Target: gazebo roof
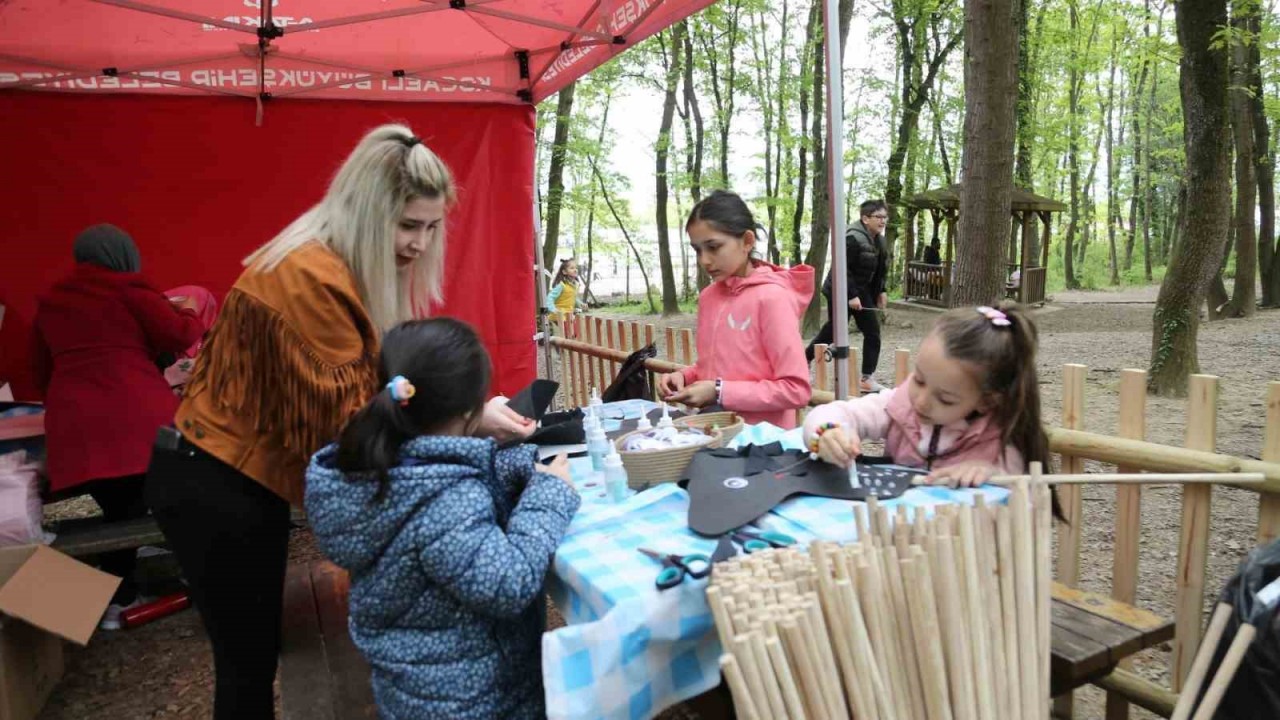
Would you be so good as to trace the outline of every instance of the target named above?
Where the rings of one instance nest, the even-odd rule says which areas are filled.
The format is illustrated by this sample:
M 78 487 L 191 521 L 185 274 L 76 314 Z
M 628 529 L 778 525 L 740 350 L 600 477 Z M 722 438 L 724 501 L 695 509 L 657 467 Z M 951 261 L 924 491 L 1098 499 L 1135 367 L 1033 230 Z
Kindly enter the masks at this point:
M 961 187 L 960 182 L 946 187 L 925 191 L 906 200 L 904 204 L 915 209 L 931 209 L 958 210 L 960 201 L 959 195 Z M 1015 212 L 1030 211 L 1062 212 L 1068 209 L 1067 204 L 1015 187 L 1012 192 L 1011 210 Z

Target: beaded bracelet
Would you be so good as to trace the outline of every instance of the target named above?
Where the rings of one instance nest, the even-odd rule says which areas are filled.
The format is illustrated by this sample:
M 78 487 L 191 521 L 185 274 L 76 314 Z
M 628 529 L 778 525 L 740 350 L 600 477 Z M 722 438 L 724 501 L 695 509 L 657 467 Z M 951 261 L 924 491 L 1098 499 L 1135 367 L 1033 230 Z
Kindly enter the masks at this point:
M 839 423 L 827 422 L 814 429 L 814 436 L 809 442 L 809 450 L 811 455 L 817 453 L 821 436 L 828 430 L 834 429 L 840 427 Z

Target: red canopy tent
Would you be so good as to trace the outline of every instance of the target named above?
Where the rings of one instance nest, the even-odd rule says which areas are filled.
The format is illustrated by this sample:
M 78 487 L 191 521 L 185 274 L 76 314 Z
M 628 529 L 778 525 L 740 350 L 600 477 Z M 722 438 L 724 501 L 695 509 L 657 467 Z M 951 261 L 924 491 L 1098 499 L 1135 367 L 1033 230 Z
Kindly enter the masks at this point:
M 198 0 L 11 0 L 0 4 L 0 227 L 6 238 L 0 268 L 0 304 L 7 306 L 0 332 L 0 381 L 11 379 L 18 397 L 31 397 L 27 344 L 37 295 L 69 269 L 71 240 L 81 227 L 111 221 L 133 234 L 143 255 L 143 271 L 160 287 L 201 283 L 221 296 L 238 275 L 240 259 L 320 198 L 330 176 L 364 131 L 386 121 L 405 121 L 453 168 L 461 187 L 459 208 L 450 216 L 446 303 L 438 311 L 467 320 L 478 328 L 494 356 L 497 389 L 512 393 L 534 376 L 534 104 L 639 41 L 709 4 L 712 0 Z

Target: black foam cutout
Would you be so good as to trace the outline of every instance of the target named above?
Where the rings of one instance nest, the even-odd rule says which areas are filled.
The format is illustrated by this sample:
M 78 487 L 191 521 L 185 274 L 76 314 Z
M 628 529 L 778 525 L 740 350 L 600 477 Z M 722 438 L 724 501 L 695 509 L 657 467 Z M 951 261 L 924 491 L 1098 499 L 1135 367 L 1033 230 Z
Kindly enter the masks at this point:
M 557 382 L 544 379 L 537 379 L 508 402 L 508 407 L 522 416 L 536 421 L 541 420 L 547 409 L 550 405 L 559 387 Z
M 866 500 L 870 495 L 882 499 L 897 497 L 907 490 L 916 474 L 896 467 L 880 467 L 875 458 L 866 458 L 858 464 L 859 488 L 851 485 L 848 470 L 819 461 L 810 460 L 805 452 L 783 450 L 777 442 L 766 446 L 748 445 L 738 449 L 713 449 L 698 451 L 684 472 L 680 483 L 690 494 L 689 528 L 698 534 L 713 537 L 745 525 L 767 513 L 784 500 L 798 493 L 847 500 Z

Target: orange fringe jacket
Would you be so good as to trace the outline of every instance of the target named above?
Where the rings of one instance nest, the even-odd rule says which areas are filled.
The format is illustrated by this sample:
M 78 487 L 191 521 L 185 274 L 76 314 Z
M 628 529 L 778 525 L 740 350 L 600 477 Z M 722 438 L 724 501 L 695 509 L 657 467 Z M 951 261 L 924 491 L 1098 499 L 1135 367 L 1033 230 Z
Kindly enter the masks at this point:
M 364 308 L 355 279 L 343 259 L 318 242 L 297 249 L 270 272 L 247 269 L 235 283 L 203 349 L 175 419 L 179 429 L 188 440 L 295 505 L 302 505 L 305 473 L 311 454 L 335 439 L 347 419 L 376 392 L 379 334 Z

